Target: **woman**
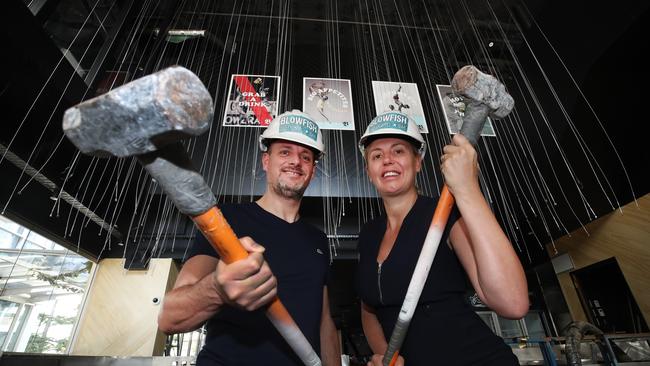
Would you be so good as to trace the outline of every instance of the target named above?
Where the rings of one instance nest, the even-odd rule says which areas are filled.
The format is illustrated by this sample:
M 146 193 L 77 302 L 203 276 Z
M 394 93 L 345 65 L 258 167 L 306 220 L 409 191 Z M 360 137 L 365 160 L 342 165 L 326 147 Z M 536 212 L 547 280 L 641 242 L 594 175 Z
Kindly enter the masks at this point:
M 494 334 L 463 299 L 467 277 L 482 301 L 501 316 L 514 319 L 523 317 L 529 308 L 526 279 L 520 262 L 509 241 L 496 220 L 482 194 L 478 182 L 478 168 L 476 151 L 464 136 L 456 135 L 450 145 L 444 147 L 441 167 L 446 183 L 456 200 L 456 205 L 450 217 L 400 353 L 399 365 L 518 365 L 517 359 L 503 340 Z M 387 112 L 374 118 L 358 143 L 365 160 L 368 176 L 383 200 L 385 214 L 366 224 L 359 236 L 359 286 L 362 303 L 361 315 L 364 332 L 374 355 L 369 365 L 380 365 L 399 312 L 438 200 L 419 196 L 415 183 L 426 149 L 425 142 L 414 122 L 403 113 Z

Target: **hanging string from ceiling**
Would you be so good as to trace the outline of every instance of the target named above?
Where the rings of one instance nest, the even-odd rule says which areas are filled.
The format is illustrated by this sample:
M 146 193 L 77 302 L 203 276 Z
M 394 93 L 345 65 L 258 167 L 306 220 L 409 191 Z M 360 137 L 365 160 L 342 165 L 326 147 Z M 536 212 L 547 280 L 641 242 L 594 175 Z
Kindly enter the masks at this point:
M 319 163 L 312 194 L 322 198 L 322 225 L 329 238 L 332 257 L 338 256 L 342 240 L 354 237 L 364 223 L 383 212 L 379 196 L 364 174 L 365 164 L 356 148 L 356 141 L 377 111 L 372 81 L 416 84 L 428 130 L 425 136 L 429 152 L 416 182 L 423 195 L 436 196 L 444 182 L 439 170 L 441 150 L 451 140 L 436 86 L 449 84 L 455 70 L 469 62 L 504 81 L 510 91 L 519 95 L 513 114 L 493 124 L 496 136 L 483 138 L 479 144 L 481 189 L 515 247 L 532 260 L 531 250 L 543 249 L 559 232 L 567 234 L 574 221 L 586 232 L 585 223 L 599 217 L 592 202 L 600 197 L 588 196 L 585 184 L 593 181 L 612 209 L 621 207 L 606 172 L 588 141 L 570 116 L 560 93 L 547 75 L 544 66 L 508 6 L 496 7 L 489 2 L 448 1 L 392 2 L 365 0 L 352 4 L 331 0 L 325 2 L 321 17 L 301 18 L 292 13 L 295 5 L 288 0 L 261 2 L 235 1 L 226 4 L 205 0 L 183 0 L 170 11 L 158 2 L 147 0 L 140 4 L 133 21 L 113 50 L 116 56 L 109 68 L 127 75 L 124 80 L 112 79 L 108 89 L 173 64 L 184 65 L 198 74 L 214 97 L 215 121 L 204 135 L 184 142 L 186 149 L 221 203 L 253 201 L 266 187 L 257 144 L 261 128 L 222 126 L 222 121 L 229 107 L 231 74 L 281 76 L 276 99 L 278 113 L 301 107 L 302 77 L 316 77 L 351 80 L 355 131 L 325 130 L 326 157 Z M 102 159 L 80 156 L 77 151 L 70 156 L 60 190 L 49 214 L 60 216 L 61 194 L 69 186 L 70 195 L 108 222 L 97 234 L 104 242 L 99 257 L 116 250 L 115 243 L 129 266 L 181 250 L 183 259 L 196 232 L 133 159 Z M 103 14 L 96 13 L 97 0 L 27 111 L 9 143 L 9 149 L 36 105 L 47 102 L 41 96 L 65 57 L 85 29 L 87 20 L 99 16 L 103 23 L 116 2 Z M 91 219 L 76 210 L 68 210 L 63 235 L 77 240 L 77 252 Z M 579 86 L 530 13 L 536 31 L 542 34 L 591 112 L 632 187 L 620 156 Z M 300 41 L 309 37 L 325 55 L 307 66 Z M 51 124 L 63 99 L 56 100 L 27 160 L 28 165 L 43 141 L 47 127 Z M 202 30 L 200 38 L 186 38 L 179 43 L 171 42 L 166 33 L 169 29 Z M 34 179 L 33 175 L 24 182 L 24 169 L 1 212 L 10 206 L 13 195 L 22 193 Z M 63 133 L 54 137 L 55 146 L 39 168 L 38 173 L 60 153 Z M 537 70 L 528 70 L 521 61 L 522 51 L 535 60 Z M 494 56 L 488 42 L 502 43 L 505 54 Z M 123 230 L 125 238 L 116 244 L 111 230 Z M 589 177 L 577 172 L 576 163 L 588 166 Z M 569 155 L 565 144 L 574 144 L 581 155 Z M 529 75 L 534 72 L 542 75 L 543 85 L 536 84 Z M 552 105 L 543 102 L 542 89 L 552 97 Z M 563 120 L 551 119 L 552 109 L 558 109 Z M 559 207 L 568 208 L 571 217 L 562 216 Z M 79 61 L 92 52 L 88 43 Z M 324 32 L 307 33 L 308 25 Z M 102 28 L 92 29 L 94 40 Z M 87 88 L 84 99 L 95 91 Z M 65 87 L 76 75 L 78 65 Z

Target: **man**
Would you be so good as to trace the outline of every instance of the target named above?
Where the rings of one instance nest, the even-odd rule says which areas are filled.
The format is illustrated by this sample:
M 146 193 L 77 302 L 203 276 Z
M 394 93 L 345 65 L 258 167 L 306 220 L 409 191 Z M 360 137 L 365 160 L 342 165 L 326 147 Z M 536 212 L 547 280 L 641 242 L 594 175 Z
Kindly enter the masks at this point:
M 276 117 L 260 137 L 260 148 L 262 152 L 262 166 L 266 173 L 267 188 L 263 196 L 255 202 L 236 205 L 223 205 L 221 210 L 243 245 L 250 254 L 248 258 L 228 265 L 220 261 L 216 253 L 202 235 L 198 235 L 189 257 L 180 272 L 173 289 L 165 297 L 159 319 L 159 329 L 168 334 L 191 331 L 198 328 L 207 321 L 206 342 L 197 359 L 197 365 L 301 365 L 300 360 L 265 316 L 265 305 L 277 295 L 283 303 L 325 365 L 340 365 L 340 352 L 336 329 L 330 315 L 326 280 L 329 263 L 327 241 L 323 232 L 301 220 L 299 210 L 302 197 L 315 172 L 317 161 L 324 151 L 321 131 L 308 115 L 295 110 Z

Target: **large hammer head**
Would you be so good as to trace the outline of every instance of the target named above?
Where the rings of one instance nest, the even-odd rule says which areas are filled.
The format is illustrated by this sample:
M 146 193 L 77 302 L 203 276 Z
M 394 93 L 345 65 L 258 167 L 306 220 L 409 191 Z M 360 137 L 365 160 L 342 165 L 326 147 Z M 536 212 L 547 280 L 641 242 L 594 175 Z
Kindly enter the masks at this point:
M 468 65 L 461 68 L 454 76 L 451 83 L 452 90 L 457 94 L 461 95 L 468 99 L 466 102 L 467 106 L 463 120 L 463 124 L 460 132 L 475 145 L 477 142 L 486 119 L 489 116 L 496 119 L 503 118 L 510 113 L 514 106 L 514 100 L 506 91 L 504 85 L 493 76 L 482 72 L 473 66 Z
M 125 157 L 155 151 L 159 147 L 175 141 L 181 138 L 199 135 L 207 130 L 213 117 L 213 106 L 210 94 L 197 76 L 183 67 L 174 66 L 131 82 L 100 96 L 83 102 L 67 110 L 64 115 L 63 126 L 64 133 L 83 153 L 95 155 Z

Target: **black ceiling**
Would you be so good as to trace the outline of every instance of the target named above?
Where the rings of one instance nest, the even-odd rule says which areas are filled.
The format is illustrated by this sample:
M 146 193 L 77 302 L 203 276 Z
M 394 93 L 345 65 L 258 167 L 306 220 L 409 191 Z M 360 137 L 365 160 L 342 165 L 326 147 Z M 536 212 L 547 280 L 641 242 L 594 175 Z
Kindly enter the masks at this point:
M 189 221 L 181 219 L 131 160 L 100 161 L 80 155 L 60 133 L 62 111 L 127 76 L 130 80 L 178 62 L 197 73 L 217 99 L 215 120 L 219 121 L 220 100 L 231 73 L 282 74 L 284 109 L 300 108 L 302 76 L 350 78 L 355 95 L 355 118 L 367 121 L 372 114 L 367 92 L 370 80 L 398 80 L 417 83 L 421 90 L 428 90 L 432 83 L 447 83 L 453 71 L 467 62 L 497 72 L 517 101 L 517 119 L 537 161 L 522 155 L 506 131 L 499 142 L 488 142 L 481 148 L 485 184 L 490 190 L 497 215 L 530 263 L 545 259 L 541 246 L 601 215 L 650 191 L 650 183 L 644 171 L 650 156 L 644 145 L 642 102 L 649 76 L 641 67 L 648 50 L 648 3 L 628 1 L 611 4 L 502 1 L 490 2 L 423 1 L 419 2 L 369 1 L 359 2 L 305 1 L 276 2 L 272 11 L 265 2 L 200 1 L 144 3 L 122 0 L 72 0 L 29 2 L 8 0 L 0 17 L 0 27 L 5 43 L 0 80 L 0 104 L 4 113 L 0 142 L 13 152 L 0 162 L 0 205 L 7 206 L 5 214 L 62 241 L 94 258 L 127 256 L 136 263 L 155 255 L 182 258 L 193 233 Z M 379 210 L 368 187 L 354 143 L 366 122 L 359 122 L 356 133 L 330 133 L 327 138 L 345 151 L 330 146 L 328 166 L 323 167 L 305 201 L 303 215 L 333 235 L 354 235 L 362 222 Z M 203 136 L 189 145 L 199 166 L 204 154 L 215 159 L 201 169 L 223 201 L 249 200 L 263 191 L 263 179 L 257 167 L 254 150 L 257 128 L 239 132 L 216 126 L 210 137 Z M 157 35 L 166 29 L 208 29 L 207 36 L 174 44 Z M 440 183 L 433 152 L 424 186 L 425 193 L 433 194 Z M 528 195 L 519 191 L 535 169 L 548 184 L 548 193 L 531 181 Z M 69 203 L 49 199 L 62 191 L 69 193 L 78 206 L 72 210 Z M 546 124 L 556 135 L 559 151 L 549 132 L 537 133 L 533 126 Z M 431 136 L 431 150 L 438 151 L 446 141 Z M 26 163 L 40 172 L 31 184 L 29 170 L 21 172 Z M 434 99 L 429 114 L 434 124 L 440 116 Z M 35 17 L 25 4 L 46 4 Z M 352 254 L 354 248 L 344 239 L 337 248 Z M 110 236 L 97 225 L 103 222 L 114 225 Z M 324 210 L 346 214 L 323 219 Z M 54 183 L 49 188 L 38 180 L 44 177 Z M 584 139 L 585 145 L 577 144 L 574 130 Z M 571 162 L 570 169 L 563 167 L 563 156 Z M 78 212 L 95 213 L 94 221 Z M 61 58 L 66 48 L 73 57 Z M 585 103 L 573 81 L 590 103 Z M 508 166 L 508 160 L 521 166 Z

